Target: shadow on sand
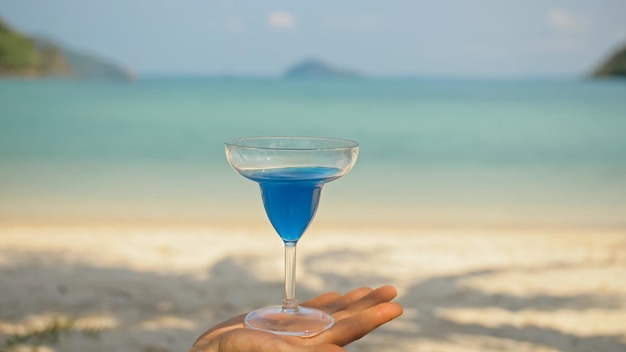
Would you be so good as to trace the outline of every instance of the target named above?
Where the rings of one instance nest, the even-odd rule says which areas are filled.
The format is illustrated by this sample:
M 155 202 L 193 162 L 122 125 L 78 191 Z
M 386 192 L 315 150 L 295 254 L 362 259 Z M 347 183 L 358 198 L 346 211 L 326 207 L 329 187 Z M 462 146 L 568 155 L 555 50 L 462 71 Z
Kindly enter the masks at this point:
M 5 333 L 0 335 L 0 351 L 10 337 L 6 331 L 6 324 L 23 323 L 33 317 L 58 314 L 74 319 L 89 317 L 107 317 L 115 323 L 92 338 L 78 333 L 69 333 L 50 346 L 55 351 L 113 351 L 163 352 L 187 350 L 200 333 L 217 322 L 257 307 L 268 305 L 266 297 L 281 296 L 282 281 L 261 281 L 253 275 L 254 259 L 228 257 L 207 268 L 207 275 L 202 277 L 183 274 L 163 274 L 120 267 L 95 267 L 88 264 L 64 260 L 63 255 L 57 253 L 10 252 L 0 250 L 0 330 L 5 323 Z M 496 308 L 512 312 L 527 310 L 543 311 L 601 309 L 623 309 L 623 297 L 599 294 L 563 296 L 540 295 L 520 297 L 512 295 L 486 293 L 463 285 L 464 280 L 498 274 L 520 268 L 500 268 L 464 272 L 456 275 L 436 277 L 408 284 L 409 289 L 397 300 L 406 307 L 417 311 L 417 315 L 400 318 L 415 328 L 408 329 L 386 326 L 375 333 L 375 338 L 369 337 L 350 346 L 349 351 L 400 351 L 395 347 L 417 339 L 444 343 L 457 335 L 485 340 L 483 350 L 508 350 L 505 345 L 493 345 L 493 338 L 503 341 L 524 342 L 540 347 L 563 351 L 625 351 L 626 347 L 621 336 L 604 335 L 580 336 L 550 328 L 532 325 L 515 326 L 509 325 L 488 326 L 475 323 L 458 323 L 439 314 L 442 309 L 475 308 Z M 347 277 L 328 271 L 317 271 L 318 275 L 333 288 L 343 291 L 356 287 L 386 281 L 385 277 L 364 275 Z M 317 257 L 307 257 L 305 261 L 326 260 L 362 260 L 366 253 L 341 251 L 327 253 Z M 298 285 L 298 296 L 304 299 L 318 295 L 303 282 Z

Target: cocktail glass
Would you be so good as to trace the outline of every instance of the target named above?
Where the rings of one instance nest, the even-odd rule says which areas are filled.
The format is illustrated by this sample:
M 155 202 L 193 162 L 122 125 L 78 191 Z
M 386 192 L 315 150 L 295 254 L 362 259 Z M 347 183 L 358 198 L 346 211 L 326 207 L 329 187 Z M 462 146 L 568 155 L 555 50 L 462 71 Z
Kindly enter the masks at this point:
M 320 310 L 299 306 L 295 296 L 296 245 L 316 213 L 322 188 L 325 184 L 346 174 L 356 162 L 358 154 L 358 142 L 339 139 L 311 137 L 250 137 L 230 140 L 225 142 L 226 156 L 231 166 L 243 176 L 260 184 L 262 198 L 267 216 L 284 243 L 285 247 L 285 290 L 282 305 L 262 308 L 250 312 L 245 319 L 245 323 L 248 327 L 284 335 L 308 337 L 316 335 L 331 327 L 334 322 L 332 316 Z

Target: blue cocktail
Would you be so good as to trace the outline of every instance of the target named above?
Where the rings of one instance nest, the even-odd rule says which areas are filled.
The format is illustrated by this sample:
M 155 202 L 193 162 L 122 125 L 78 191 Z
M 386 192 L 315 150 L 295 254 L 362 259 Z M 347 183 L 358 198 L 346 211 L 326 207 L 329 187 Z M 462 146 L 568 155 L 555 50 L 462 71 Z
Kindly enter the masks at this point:
M 353 167 L 358 155 L 358 143 L 340 139 L 309 137 L 252 137 L 230 140 L 225 143 L 227 159 L 233 168 L 247 178 L 259 183 L 266 212 L 273 226 L 285 243 L 285 297 L 282 305 L 257 309 L 246 316 L 245 322 L 248 327 L 293 336 L 313 336 L 329 328 L 333 323 L 332 317 L 323 311 L 299 306 L 295 297 L 295 271 L 296 245 L 316 213 L 323 185 L 344 175 Z
M 250 172 L 241 172 L 244 176 L 259 183 L 266 212 L 273 226 L 282 239 L 286 242 L 296 242 L 303 234 L 316 212 L 323 184 L 337 178 L 336 175 L 341 171 L 335 168 L 310 167 L 306 168 L 284 168 Z

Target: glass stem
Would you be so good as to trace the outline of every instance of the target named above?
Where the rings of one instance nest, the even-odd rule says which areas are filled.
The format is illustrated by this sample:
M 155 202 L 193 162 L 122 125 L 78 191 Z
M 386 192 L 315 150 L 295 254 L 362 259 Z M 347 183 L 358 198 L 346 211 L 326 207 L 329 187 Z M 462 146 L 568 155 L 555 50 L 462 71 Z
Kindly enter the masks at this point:
M 290 241 L 285 243 L 285 294 L 282 306 L 283 311 L 298 311 L 298 304 L 295 295 L 296 269 L 296 249 L 297 241 Z

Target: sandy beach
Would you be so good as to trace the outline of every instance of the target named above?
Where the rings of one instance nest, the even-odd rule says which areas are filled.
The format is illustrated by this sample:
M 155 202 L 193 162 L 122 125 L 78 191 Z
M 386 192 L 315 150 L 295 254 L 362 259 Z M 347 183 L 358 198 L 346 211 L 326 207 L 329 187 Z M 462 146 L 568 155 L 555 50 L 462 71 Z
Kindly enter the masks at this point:
M 360 286 L 395 285 L 399 291 L 398 301 L 406 307 L 404 316 L 348 347 L 351 352 L 384 351 L 626 351 L 626 231 L 468 229 L 348 228 L 313 225 L 298 247 L 298 296 L 301 301 L 326 291 L 344 292 Z M 228 226 L 126 225 L 26 225 L 0 224 L 0 351 L 126 351 L 153 352 L 186 351 L 201 332 L 220 321 L 253 308 L 280 303 L 282 288 L 282 243 L 267 225 Z

